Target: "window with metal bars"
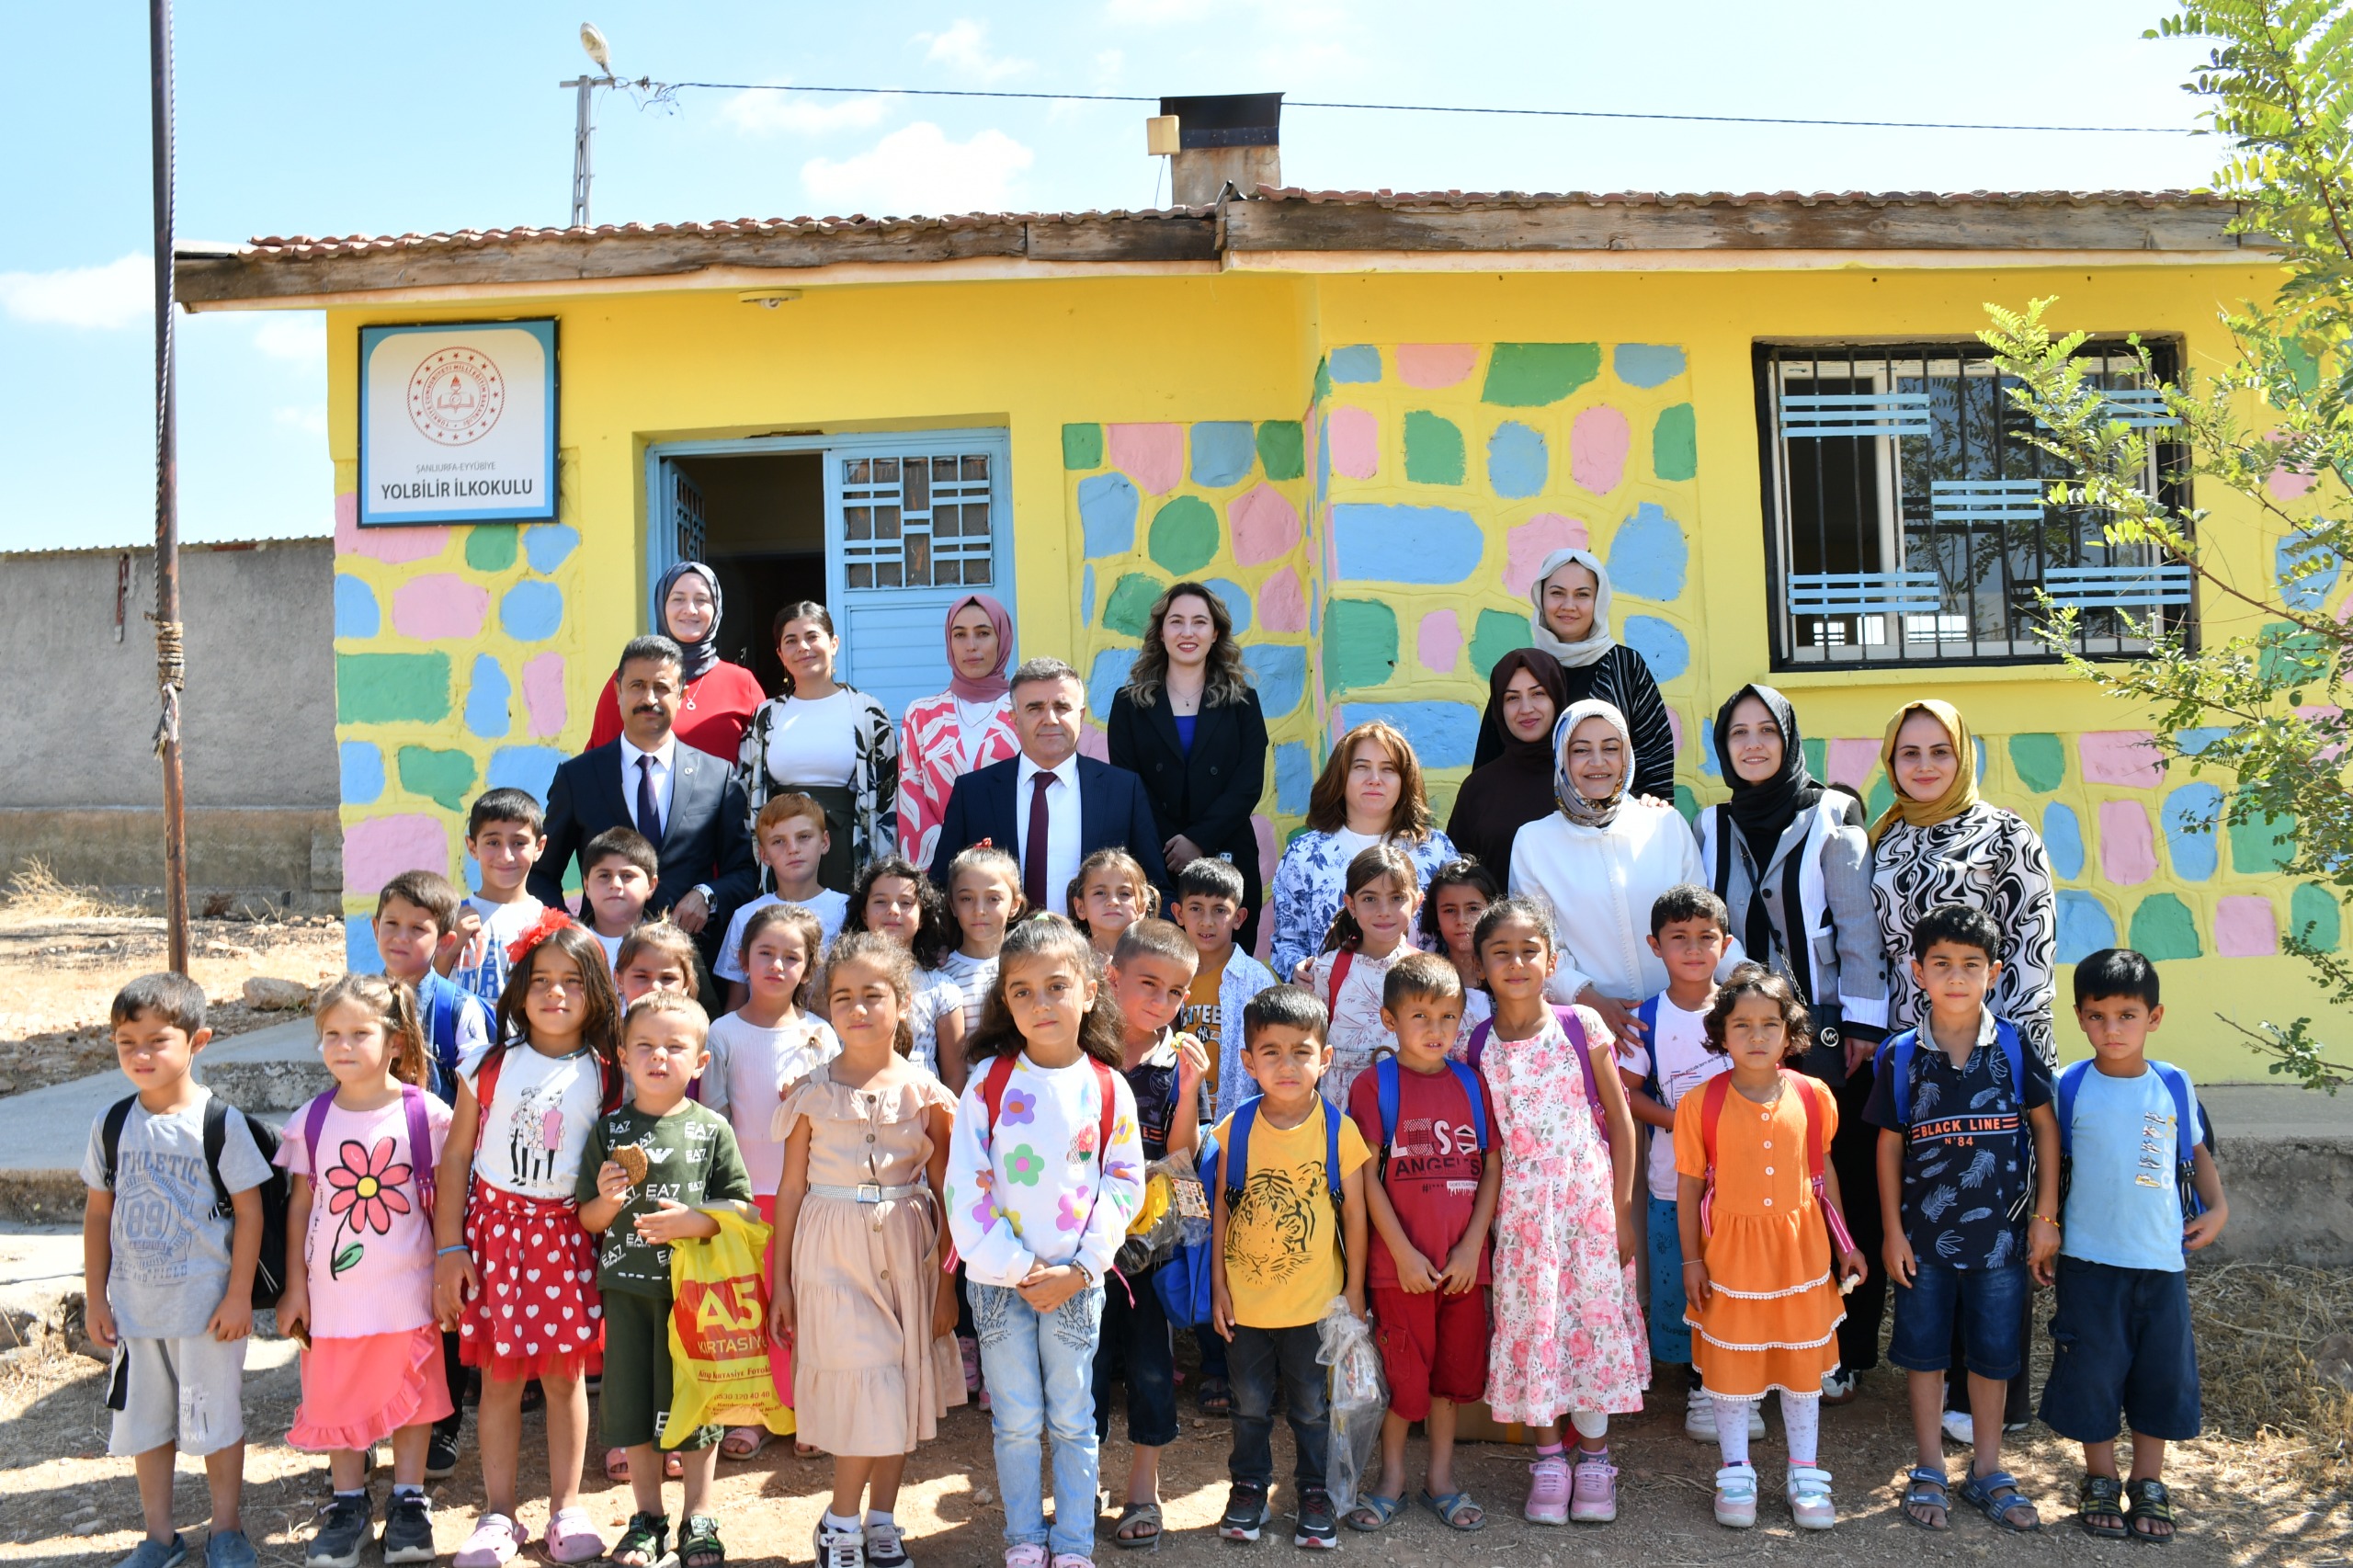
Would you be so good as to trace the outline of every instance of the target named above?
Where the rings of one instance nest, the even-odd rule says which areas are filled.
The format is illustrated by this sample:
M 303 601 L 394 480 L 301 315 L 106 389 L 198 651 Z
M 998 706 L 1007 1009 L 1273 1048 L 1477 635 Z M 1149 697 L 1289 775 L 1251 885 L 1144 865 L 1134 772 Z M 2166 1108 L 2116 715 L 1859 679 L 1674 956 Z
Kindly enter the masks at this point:
M 2056 659 L 2035 629 L 2049 619 L 2037 590 L 2078 611 L 2074 647 L 2088 658 L 2145 654 L 2151 631 L 2187 627 L 2193 608 L 2189 569 L 2146 546 L 2110 545 L 2104 537 L 2105 510 L 2047 505 L 2045 495 L 2063 466 L 2027 439 L 2034 421 L 2009 400 L 2016 380 L 2000 375 L 1989 351 L 1975 343 L 1757 347 L 1756 357 L 1767 491 L 1768 584 L 1776 668 Z M 2112 416 L 2160 434 L 2175 424 L 2122 342 L 2093 341 L 2078 356 Z M 2169 506 L 2181 506 L 2181 449 L 2161 437 L 2153 442 L 2144 484 Z M 2177 349 L 2153 346 L 2157 375 L 2173 377 Z
M 993 575 L 990 455 L 969 453 L 950 456 L 838 457 L 845 587 L 851 590 L 991 585 Z

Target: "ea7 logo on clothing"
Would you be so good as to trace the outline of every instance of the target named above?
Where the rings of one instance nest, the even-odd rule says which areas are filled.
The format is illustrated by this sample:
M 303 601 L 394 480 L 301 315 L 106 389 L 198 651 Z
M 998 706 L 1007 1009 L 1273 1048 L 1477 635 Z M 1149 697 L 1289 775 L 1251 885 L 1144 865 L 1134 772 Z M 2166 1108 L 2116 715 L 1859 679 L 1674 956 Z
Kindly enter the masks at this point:
M 496 425 L 506 401 L 505 381 L 494 362 L 476 348 L 452 346 L 427 356 L 411 375 L 405 397 L 409 417 L 418 432 L 443 447 L 462 447 L 480 439 Z
M 684 1355 L 696 1361 L 717 1362 L 766 1355 L 765 1307 L 756 1277 L 740 1276 L 716 1281 L 687 1280 L 681 1282 L 672 1312 Z

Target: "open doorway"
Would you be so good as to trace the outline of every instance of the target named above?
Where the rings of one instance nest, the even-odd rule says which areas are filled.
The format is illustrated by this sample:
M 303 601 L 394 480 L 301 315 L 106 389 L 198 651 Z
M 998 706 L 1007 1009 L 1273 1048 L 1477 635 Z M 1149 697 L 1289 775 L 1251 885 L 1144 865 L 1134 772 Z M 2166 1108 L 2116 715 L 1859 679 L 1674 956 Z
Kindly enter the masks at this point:
M 703 534 L 701 557 L 717 574 L 725 607 L 720 640 L 721 657 L 751 669 L 767 692 L 779 690 L 782 673 L 770 628 L 780 608 L 801 599 L 827 602 L 823 453 L 804 452 L 691 457 L 675 460 L 682 506 L 691 507 L 699 497 Z

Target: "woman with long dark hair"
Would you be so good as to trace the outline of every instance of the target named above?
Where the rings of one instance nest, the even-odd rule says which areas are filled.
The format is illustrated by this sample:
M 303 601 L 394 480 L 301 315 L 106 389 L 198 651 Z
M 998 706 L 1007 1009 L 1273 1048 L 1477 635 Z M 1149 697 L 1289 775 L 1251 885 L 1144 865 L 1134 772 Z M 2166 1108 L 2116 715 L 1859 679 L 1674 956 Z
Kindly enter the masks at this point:
M 779 610 L 773 626 L 784 674 L 781 695 L 758 708 L 744 738 L 736 764 L 754 819 L 770 795 L 792 790 L 813 797 L 824 812 L 830 842 L 818 873 L 822 886 L 847 894 L 863 865 L 891 849 L 889 813 L 899 785 L 897 741 L 890 718 L 876 699 L 834 678 L 839 642 L 825 606 L 801 600 Z
M 753 672 L 719 657 L 717 640 L 723 605 L 716 574 L 700 562 L 680 562 L 670 568 L 657 584 L 655 598 L 661 608 L 659 630 L 677 643 L 682 653 L 681 675 L 684 684 L 680 710 L 673 729 L 679 742 L 733 765 L 737 759 L 744 733 L 766 695 Z M 608 676 L 596 704 L 586 750 L 608 744 L 623 733 L 615 676 Z

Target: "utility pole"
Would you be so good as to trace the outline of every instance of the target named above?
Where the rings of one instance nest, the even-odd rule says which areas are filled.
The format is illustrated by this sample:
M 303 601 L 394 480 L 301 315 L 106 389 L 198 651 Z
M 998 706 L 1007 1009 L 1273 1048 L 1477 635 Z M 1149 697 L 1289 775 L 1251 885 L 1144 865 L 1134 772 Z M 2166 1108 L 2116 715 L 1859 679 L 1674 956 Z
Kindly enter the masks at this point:
M 591 151 L 593 104 L 592 96 L 595 88 L 611 79 L 584 75 L 558 84 L 563 87 L 577 89 L 577 99 L 570 224 L 574 228 L 586 227 L 590 222 Z
M 165 892 L 169 968 L 185 975 L 189 964 L 189 915 L 180 701 L 185 677 L 177 531 L 175 330 L 173 61 L 170 0 L 150 0 L 156 433 L 156 609 L 157 675 L 161 710 L 153 744 L 162 764 L 165 830 Z

